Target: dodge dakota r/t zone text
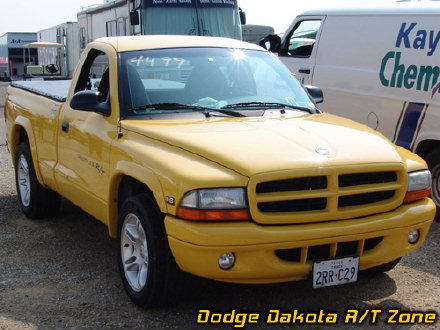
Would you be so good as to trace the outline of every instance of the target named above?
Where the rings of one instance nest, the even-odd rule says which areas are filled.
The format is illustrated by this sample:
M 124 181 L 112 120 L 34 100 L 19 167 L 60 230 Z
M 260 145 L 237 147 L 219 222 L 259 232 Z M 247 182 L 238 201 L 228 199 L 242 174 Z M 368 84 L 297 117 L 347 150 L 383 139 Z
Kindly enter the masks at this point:
M 119 240 L 118 264 L 125 290 L 134 303 L 145 307 L 162 305 L 171 301 L 182 285 L 181 278 L 186 273 L 220 281 L 239 283 L 271 283 L 312 278 L 314 288 L 356 281 L 359 270 L 372 269 L 385 272 L 395 266 L 400 258 L 423 244 L 435 214 L 435 204 L 429 199 L 431 178 L 425 162 L 415 154 L 394 145 L 380 134 L 367 127 L 347 119 L 320 112 L 315 106 L 322 98 L 319 88 L 303 87 L 275 56 L 258 46 L 231 39 L 181 36 L 138 36 L 98 39 L 86 47 L 71 83 L 49 81 L 14 82 L 9 88 L 5 107 L 8 146 L 16 169 L 17 191 L 22 210 L 30 218 L 50 217 L 59 210 L 62 195 L 107 225 L 110 236 Z

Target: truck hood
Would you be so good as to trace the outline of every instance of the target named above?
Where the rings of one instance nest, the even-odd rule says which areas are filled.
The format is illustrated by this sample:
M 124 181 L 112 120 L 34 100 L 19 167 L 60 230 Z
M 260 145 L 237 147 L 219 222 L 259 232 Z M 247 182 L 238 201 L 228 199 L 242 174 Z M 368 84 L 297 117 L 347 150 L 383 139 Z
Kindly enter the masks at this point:
M 367 127 L 347 119 L 328 114 L 317 115 L 254 117 L 217 119 L 159 121 L 153 120 L 123 120 L 122 128 L 198 155 L 248 177 L 261 173 L 300 168 L 336 166 L 355 164 L 388 163 L 402 163 L 402 158 L 392 143 L 381 135 Z

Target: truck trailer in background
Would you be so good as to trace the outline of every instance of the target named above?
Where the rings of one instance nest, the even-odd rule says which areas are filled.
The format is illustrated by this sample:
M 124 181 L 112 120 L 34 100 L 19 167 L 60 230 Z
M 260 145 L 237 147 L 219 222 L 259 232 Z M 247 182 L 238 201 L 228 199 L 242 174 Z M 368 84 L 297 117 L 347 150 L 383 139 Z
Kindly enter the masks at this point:
M 23 45 L 37 41 L 37 33 L 19 32 L 9 32 L 0 37 L 0 80 L 9 81 L 19 79 L 23 79 L 24 75 L 23 50 Z M 34 64 L 38 64 L 38 54 L 36 49 L 32 49 L 29 54 L 29 61 Z
M 100 37 L 148 34 L 199 35 L 227 37 L 242 40 L 242 24 L 245 24 L 245 15 L 239 8 L 236 0 L 175 0 L 171 1 L 159 0 L 118 0 L 107 2 L 101 5 L 94 5 L 85 9 L 77 14 L 80 38 L 80 50 L 84 49 L 86 44 Z
M 273 28 L 272 26 L 260 25 L 250 24 L 246 24 L 242 26 L 243 40 L 244 41 L 252 43 L 259 44 L 260 41 L 268 35 L 271 35 L 275 33 Z
M 48 43 L 56 43 L 64 45 L 66 47 L 58 47 L 55 51 L 49 47 L 42 47 L 38 48 L 38 59 L 40 65 L 50 65 L 56 63 L 60 66 L 60 76 L 71 77 L 74 69 L 79 60 L 80 52 L 79 45 L 80 41 L 79 37 L 78 24 L 77 22 L 66 22 L 47 29 L 41 30 L 37 32 L 38 41 Z

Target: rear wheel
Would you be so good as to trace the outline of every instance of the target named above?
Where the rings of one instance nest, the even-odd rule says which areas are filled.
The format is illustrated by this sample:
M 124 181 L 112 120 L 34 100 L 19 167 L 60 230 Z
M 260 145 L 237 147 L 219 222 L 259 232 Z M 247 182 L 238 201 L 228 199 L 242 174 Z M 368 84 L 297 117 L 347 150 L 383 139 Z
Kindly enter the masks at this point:
M 430 170 L 432 175 L 432 191 L 431 196 L 435 203 L 436 203 L 437 207 L 436 219 L 440 221 L 440 148 L 430 153 L 425 159 L 428 164 Z
M 119 218 L 119 244 L 118 263 L 121 276 L 125 290 L 132 301 L 141 307 L 154 307 L 166 305 L 174 302 L 183 287 L 181 281 L 182 275 L 176 264 L 169 247 L 163 221 L 163 217 L 147 194 L 140 194 L 126 199 L 122 205 Z
M 28 143 L 21 143 L 18 148 L 15 164 L 16 186 L 20 205 L 22 210 L 27 217 L 34 219 L 52 217 L 58 213 L 61 201 L 61 197 L 57 193 L 42 186 L 38 181 L 33 164 L 32 157 Z

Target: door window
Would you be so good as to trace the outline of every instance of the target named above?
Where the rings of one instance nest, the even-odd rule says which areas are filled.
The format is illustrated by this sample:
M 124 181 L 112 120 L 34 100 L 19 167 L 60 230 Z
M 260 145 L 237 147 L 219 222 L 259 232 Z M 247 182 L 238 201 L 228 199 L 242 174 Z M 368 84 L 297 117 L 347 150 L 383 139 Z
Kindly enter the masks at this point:
M 291 33 L 287 47 L 287 54 L 291 56 L 300 57 L 310 57 L 312 53 L 318 31 L 319 31 L 322 21 L 320 20 L 305 20 L 298 23 L 295 27 Z
M 82 68 L 81 72 L 75 91 L 76 92 L 83 90 L 94 90 L 102 92 L 102 100 L 104 101 L 108 99 L 109 93 L 109 60 L 108 56 L 104 53 L 93 48 L 89 53 L 87 58 Z
M 120 36 L 125 36 L 126 34 L 126 19 L 122 17 L 119 17 L 117 21 L 117 35 Z
M 117 34 L 117 24 L 116 20 L 114 20 L 106 22 L 106 35 L 107 37 L 116 36 Z

